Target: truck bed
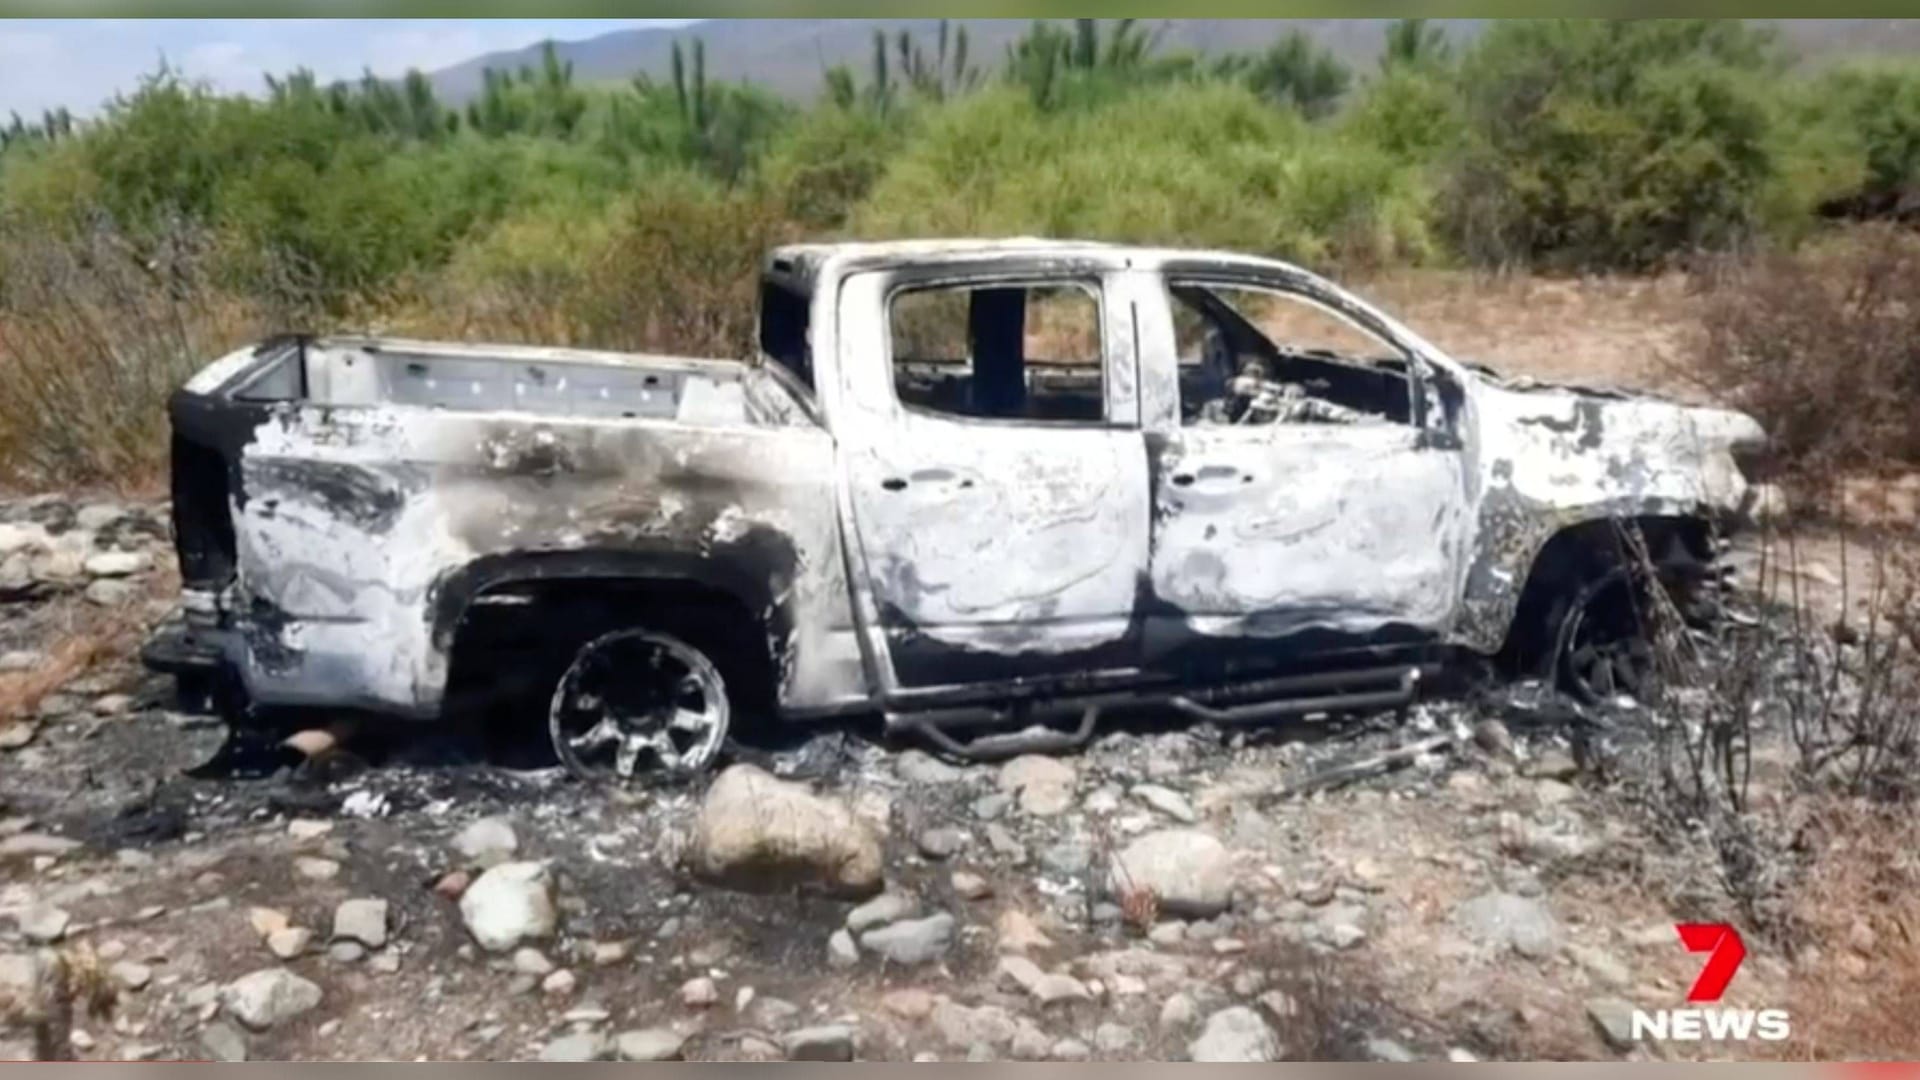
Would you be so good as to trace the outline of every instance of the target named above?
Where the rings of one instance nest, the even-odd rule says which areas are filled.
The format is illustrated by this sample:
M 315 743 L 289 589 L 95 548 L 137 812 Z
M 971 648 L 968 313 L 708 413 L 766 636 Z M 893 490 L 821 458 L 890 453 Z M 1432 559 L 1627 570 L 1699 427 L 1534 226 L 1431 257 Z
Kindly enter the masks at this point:
M 463 412 L 510 411 L 588 419 L 645 418 L 724 423 L 748 421 L 740 361 L 526 346 L 478 345 L 381 338 L 295 338 L 276 339 L 254 352 L 265 355 L 228 393 L 236 400 L 252 402 L 302 401 L 335 406 L 403 405 Z

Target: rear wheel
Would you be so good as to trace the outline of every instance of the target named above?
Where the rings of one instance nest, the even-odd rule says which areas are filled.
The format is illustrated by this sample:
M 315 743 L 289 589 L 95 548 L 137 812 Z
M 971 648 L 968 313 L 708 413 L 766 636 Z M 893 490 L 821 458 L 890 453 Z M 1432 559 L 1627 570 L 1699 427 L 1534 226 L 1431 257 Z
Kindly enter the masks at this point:
M 549 709 L 549 737 L 557 757 L 572 773 L 589 780 L 625 785 L 644 778 L 682 778 L 698 774 L 713 764 L 725 742 L 732 717 L 727 685 L 719 667 L 703 651 L 670 634 L 632 627 L 597 636 L 580 647 L 556 684 Z

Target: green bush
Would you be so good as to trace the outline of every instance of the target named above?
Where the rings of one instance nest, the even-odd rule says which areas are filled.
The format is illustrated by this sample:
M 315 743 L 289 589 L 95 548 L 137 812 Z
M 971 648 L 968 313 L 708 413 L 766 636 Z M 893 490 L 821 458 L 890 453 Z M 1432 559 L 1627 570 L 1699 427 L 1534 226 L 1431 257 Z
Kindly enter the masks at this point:
M 1476 262 L 1643 268 L 1697 248 L 1723 246 L 1750 234 L 1761 221 L 1777 166 L 1769 136 L 1774 111 L 1768 82 L 1780 72 L 1768 36 L 1731 21 L 1566 21 L 1496 22 L 1464 59 L 1461 71 L 1468 133 L 1445 198 L 1455 208 L 1445 225 L 1458 251 Z
M 1311 261 L 1348 258 L 1420 260 L 1433 254 L 1414 172 L 1386 152 L 1269 106 L 1243 86 L 1215 82 L 1151 87 L 1105 105 L 1048 112 L 1017 90 L 987 91 L 929 115 L 853 218 L 856 233 L 879 236 L 1025 234 L 1234 248 Z

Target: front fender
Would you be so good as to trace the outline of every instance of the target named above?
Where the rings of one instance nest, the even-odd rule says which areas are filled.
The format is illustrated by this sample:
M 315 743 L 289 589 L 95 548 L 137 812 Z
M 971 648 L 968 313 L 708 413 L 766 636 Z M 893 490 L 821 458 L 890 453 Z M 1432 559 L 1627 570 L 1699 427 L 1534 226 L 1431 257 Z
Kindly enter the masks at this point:
M 1505 639 L 1535 560 L 1555 533 L 1593 521 L 1653 518 L 1696 519 L 1727 529 L 1736 526 L 1747 490 L 1733 450 L 1764 437 L 1757 423 L 1742 414 L 1635 397 L 1560 390 L 1516 390 L 1482 382 L 1474 392 L 1480 489 L 1474 542 L 1454 637 L 1458 643 L 1485 654 L 1497 651 Z

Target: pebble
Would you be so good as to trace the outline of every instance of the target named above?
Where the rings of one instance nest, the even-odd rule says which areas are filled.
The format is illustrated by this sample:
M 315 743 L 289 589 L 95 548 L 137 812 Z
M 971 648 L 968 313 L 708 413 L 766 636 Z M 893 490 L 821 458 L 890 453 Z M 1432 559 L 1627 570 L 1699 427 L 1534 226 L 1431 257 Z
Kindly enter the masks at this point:
M 545 1062 L 587 1062 L 605 1060 L 611 1051 L 608 1043 L 601 1035 L 589 1032 L 566 1035 L 550 1041 L 540 1051 L 539 1060 Z
M 688 1007 L 701 1008 L 709 1007 L 719 1001 L 719 992 L 713 979 L 702 976 L 689 980 L 680 987 L 679 994 L 682 1003 Z
M 541 981 L 541 990 L 549 996 L 567 996 L 573 994 L 578 981 L 571 970 L 562 968 L 549 974 Z
M 956 895 L 962 899 L 975 901 L 990 898 L 994 891 L 992 885 L 982 876 L 966 871 L 956 871 L 951 875 L 950 883 Z
M 301 856 L 294 859 L 295 869 L 303 876 L 316 881 L 325 881 L 333 879 L 339 874 L 340 864 L 334 860 L 310 856 Z
M 267 934 L 266 943 L 271 952 L 280 959 L 292 959 L 303 954 L 312 942 L 313 932 L 309 929 L 284 926 Z
M 864 950 L 876 953 L 891 962 L 903 965 L 913 965 L 928 962 L 944 955 L 952 943 L 955 921 L 951 914 L 940 913 L 922 919 L 906 920 L 868 931 L 859 937 L 859 944 Z
M 847 916 L 845 922 L 846 929 L 856 933 L 913 916 L 918 911 L 918 901 L 913 897 L 901 892 L 885 892 L 852 909 Z
M 1154 784 L 1137 784 L 1131 790 L 1132 797 L 1150 807 L 1185 824 L 1192 824 L 1198 821 L 1198 816 L 1185 796 L 1165 786 Z
M 843 927 L 831 934 L 828 941 L 828 964 L 831 969 L 842 970 L 856 965 L 859 961 L 859 951 L 853 935 Z
M 554 966 L 547 956 L 539 950 L 531 947 L 522 947 L 515 950 L 511 957 L 512 969 L 518 973 L 536 976 L 544 976 L 554 971 Z
M 636 1062 L 676 1061 L 681 1059 L 685 1043 L 685 1037 L 667 1028 L 656 1027 L 623 1032 L 615 1037 L 614 1043 L 618 1060 Z
M 385 899 L 373 898 L 354 898 L 343 901 L 336 906 L 333 918 L 332 936 L 337 940 L 353 941 L 372 949 L 379 949 L 386 944 L 388 936 L 387 924 L 389 905 Z
M 149 965 L 132 961 L 119 961 L 110 966 L 109 973 L 115 982 L 125 989 L 132 991 L 143 990 L 151 981 L 154 972 Z
M 853 1060 L 855 1046 L 854 1030 L 846 1025 L 835 1024 L 800 1029 L 785 1035 L 780 1039 L 788 1059 L 795 1061 L 847 1062 Z
M 944 860 L 953 856 L 965 847 L 968 837 L 965 831 L 955 827 L 940 827 L 923 831 L 916 839 L 917 846 L 921 853 L 930 859 Z
M 64 938 L 71 923 L 71 916 L 67 911 L 55 906 L 42 904 L 30 907 L 17 917 L 20 932 L 28 942 L 38 944 L 50 944 L 58 942 Z

